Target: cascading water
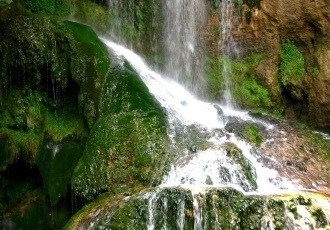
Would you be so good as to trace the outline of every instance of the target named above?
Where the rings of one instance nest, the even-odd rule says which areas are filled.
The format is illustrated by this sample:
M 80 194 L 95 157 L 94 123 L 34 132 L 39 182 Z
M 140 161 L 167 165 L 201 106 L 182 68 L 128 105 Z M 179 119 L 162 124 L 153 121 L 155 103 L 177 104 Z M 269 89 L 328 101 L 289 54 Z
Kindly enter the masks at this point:
M 108 0 L 108 4 L 110 17 L 111 18 L 109 32 L 110 33 L 112 38 L 113 38 L 118 42 L 129 45 L 132 48 L 134 26 L 135 22 L 134 6 L 135 2 L 131 0 L 125 1 L 126 2 L 119 0 Z
M 174 144 L 176 144 L 177 126 L 185 127 L 194 126 L 205 139 L 206 145 L 205 150 L 194 149 L 190 154 L 188 150 L 179 154 L 179 158 L 176 165 L 174 164 L 170 172 L 164 179 L 160 187 L 186 186 L 195 189 L 203 189 L 206 187 L 215 187 L 232 186 L 242 191 L 248 192 L 257 191 L 266 194 L 270 187 L 273 194 L 278 187 L 278 190 L 299 188 L 280 178 L 276 171 L 263 167 L 252 153 L 252 146 L 236 137 L 235 134 L 227 132 L 224 128 L 228 122 L 233 117 L 243 120 L 256 122 L 260 122 L 252 118 L 245 112 L 238 111 L 218 105 L 198 100 L 185 89 L 176 82 L 164 78 L 160 75 L 149 68 L 138 55 L 129 50 L 103 38 L 104 43 L 119 56 L 123 56 L 133 66 L 147 86 L 150 91 L 167 111 L 170 126 L 169 134 L 172 138 Z M 225 153 L 227 143 L 232 143 L 239 148 L 249 164 L 253 166 L 256 175 L 257 189 L 253 189 L 249 182 L 244 176 L 240 178 L 241 166 Z M 219 165 L 229 172 L 231 180 L 227 181 L 218 173 Z M 264 123 L 260 123 L 267 129 L 273 129 L 273 127 Z M 189 132 L 184 135 L 191 135 Z
M 232 87 L 231 74 L 232 76 L 232 70 L 229 58 L 235 57 L 234 58 L 239 56 L 239 50 L 237 44 L 233 38 L 232 33 L 234 29 L 235 19 L 235 9 L 233 0 L 227 0 L 225 1 L 221 1 L 220 6 L 220 24 L 221 32 L 220 36 L 219 45 L 220 52 L 222 56 L 221 60 L 222 62 L 222 74 L 224 82 L 224 87 L 223 102 L 226 106 L 235 107 L 235 103 L 233 99 L 231 91 Z
M 162 229 L 167 229 L 168 220 L 171 206 L 169 199 L 165 194 L 171 193 L 171 189 L 182 189 L 191 193 L 191 198 L 177 198 L 176 205 L 175 224 L 178 229 L 185 229 L 187 218 L 182 210 L 188 207 L 192 207 L 192 215 L 194 220 L 193 229 L 197 230 L 204 229 L 211 229 L 207 226 L 219 226 L 218 208 L 211 202 L 210 204 L 214 210 L 213 214 L 205 209 L 205 200 L 219 196 L 219 192 L 213 193 L 218 190 L 231 188 L 246 195 L 256 195 L 287 194 L 297 192 L 304 188 L 286 178 L 281 177 L 276 170 L 263 165 L 260 154 L 255 148 L 228 130 L 227 126 L 233 121 L 252 122 L 271 132 L 279 132 L 273 126 L 251 117 L 245 112 L 235 111 L 230 108 L 198 100 L 185 89 L 176 82 L 165 78 L 153 71 L 144 63 L 142 59 L 131 51 L 103 38 L 104 43 L 111 49 L 114 54 L 127 60 L 138 73 L 151 92 L 166 110 L 170 126 L 168 131 L 174 145 L 180 144 L 180 136 L 186 136 L 183 142 L 188 148 L 176 148 L 182 151 L 177 153 L 177 158 L 172 167 L 155 192 L 150 193 L 144 198 L 148 200 L 148 209 L 147 230 L 159 229 L 155 226 L 163 225 Z M 188 146 L 187 139 L 202 143 L 198 147 Z M 277 163 L 275 159 L 268 158 L 269 162 Z M 197 140 L 194 135 L 198 136 Z
M 203 84 L 196 78 L 203 77 L 202 59 L 198 51 L 197 24 L 203 23 L 204 1 L 168 0 L 164 3 L 167 11 L 165 16 L 166 22 L 165 38 L 166 50 L 166 77 L 162 76 L 148 67 L 140 57 L 128 49 L 104 38 L 102 40 L 119 60 L 126 59 L 139 75 L 150 91 L 166 111 L 168 122 L 168 134 L 172 142 L 171 151 L 175 151 L 176 155 L 171 167 L 158 186 L 154 190 L 124 198 L 123 203 L 136 199 L 140 200 L 138 204 L 139 220 L 135 219 L 134 223 L 144 227 L 136 229 L 156 230 L 161 229 L 192 229 L 196 230 L 209 229 L 232 229 L 230 226 L 241 226 L 234 229 L 245 229 L 247 223 L 241 221 L 237 213 L 244 217 L 249 215 L 255 204 L 260 210 L 256 213 L 258 220 L 253 219 L 261 229 L 295 229 L 295 225 L 302 229 L 306 229 L 310 226 L 316 227 L 317 223 L 311 221 L 311 217 L 306 214 L 304 218 L 307 222 L 298 223 L 295 218 L 286 213 L 292 206 L 285 207 L 283 203 L 272 200 L 268 203 L 261 199 L 248 197 L 255 197 L 290 194 L 304 190 L 304 186 L 292 177 L 284 178 L 277 169 L 281 169 L 282 165 L 273 158 L 262 156 L 260 149 L 246 142 L 235 130 L 235 125 L 255 125 L 265 132 L 269 133 L 282 134 L 275 126 L 249 116 L 247 112 L 234 110 L 234 104 L 230 90 L 231 86 L 231 68 L 228 58 L 237 57 L 239 53 L 231 33 L 233 26 L 234 5 L 233 1 L 222 1 L 221 8 L 221 39 L 219 44 L 223 58 L 223 71 L 225 90 L 223 102 L 225 106 L 198 100 L 195 96 Z M 105 226 L 107 227 L 116 211 L 106 216 Z M 273 213 L 272 206 L 282 211 L 280 219 L 277 213 Z M 110 4 L 120 4 L 121 1 L 110 0 Z M 309 189 L 316 191 L 317 187 L 310 186 Z M 193 94 L 178 82 L 186 86 Z M 142 203 L 147 206 L 143 210 Z M 244 198 L 246 202 L 239 203 Z M 306 201 L 296 201 L 300 204 Z M 255 226 L 252 222 L 248 226 Z M 272 143 L 271 139 L 266 141 Z
M 164 50 L 165 54 L 165 71 L 167 75 L 189 88 L 195 95 L 202 95 L 204 88 L 204 65 L 203 61 L 204 59 L 202 49 L 203 46 L 198 34 L 198 29 L 203 27 L 205 20 L 205 0 L 166 0 L 164 4 L 165 6 L 164 14 L 165 24 L 164 36 L 165 42 Z

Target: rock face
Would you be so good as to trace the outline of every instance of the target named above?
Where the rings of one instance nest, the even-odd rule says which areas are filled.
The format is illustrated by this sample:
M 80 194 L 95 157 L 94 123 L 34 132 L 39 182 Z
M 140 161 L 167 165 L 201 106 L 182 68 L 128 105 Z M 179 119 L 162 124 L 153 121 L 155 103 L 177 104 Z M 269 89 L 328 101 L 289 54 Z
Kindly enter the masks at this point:
M 166 188 L 156 191 L 144 191 L 137 195 L 124 198 L 119 196 L 113 198 L 104 196 L 97 202 L 92 203 L 84 208 L 71 219 L 64 229 L 88 229 L 92 228 L 109 229 L 120 229 L 124 230 L 129 229 L 161 229 L 165 226 L 169 229 L 264 229 L 324 229 L 328 222 L 327 217 L 323 210 L 329 209 L 329 198 L 312 194 L 299 194 L 288 196 L 275 196 L 271 197 L 255 196 L 245 196 L 241 193 L 233 189 L 209 189 L 196 193 L 180 188 Z
M 330 20 L 330 6 L 328 1 L 322 0 L 307 1 L 301 0 L 294 0 L 289 2 L 282 0 L 275 1 L 267 0 L 262 0 L 260 4 L 251 8 L 244 4 L 243 7 L 239 29 L 235 34 L 236 39 L 240 41 L 245 56 L 255 52 L 260 53 L 265 53 L 267 57 L 259 65 L 256 69 L 259 82 L 269 89 L 278 105 L 284 105 L 285 109 L 285 114 L 290 118 L 299 119 L 308 122 L 312 127 L 325 130 L 330 130 L 329 116 L 330 104 L 329 84 L 330 48 L 329 44 Z M 280 62 L 279 55 L 281 51 L 281 43 L 286 40 L 293 42 L 304 56 L 305 66 L 305 73 L 300 83 L 292 82 L 286 85 L 281 85 L 281 77 L 279 72 Z M 281 90 L 278 90 L 279 85 Z

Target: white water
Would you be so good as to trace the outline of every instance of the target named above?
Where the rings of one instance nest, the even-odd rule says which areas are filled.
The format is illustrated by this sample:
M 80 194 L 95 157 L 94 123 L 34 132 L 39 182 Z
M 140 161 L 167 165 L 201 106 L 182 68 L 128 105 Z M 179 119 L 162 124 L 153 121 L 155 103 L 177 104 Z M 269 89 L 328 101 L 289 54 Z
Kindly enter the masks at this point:
M 198 27 L 203 27 L 205 19 L 206 10 L 205 1 L 203 0 L 165 0 L 164 3 L 165 10 L 164 11 L 165 26 L 163 35 L 164 39 L 165 67 L 166 74 L 177 81 L 185 85 L 196 94 L 203 92 L 204 78 L 204 67 L 203 60 L 205 60 L 201 47 L 202 47 L 202 41 L 198 37 Z
M 231 107 L 235 107 L 235 104 L 232 95 L 231 91 L 232 87 L 232 80 L 231 82 L 232 74 L 232 70 L 229 58 L 231 57 L 235 57 L 239 56 L 239 49 L 232 35 L 232 31 L 234 30 L 234 21 L 232 21 L 238 17 L 234 16 L 235 12 L 234 1 L 232 0 L 221 1 L 220 8 L 220 17 L 221 15 L 220 22 L 221 34 L 219 43 L 219 47 L 220 51 L 223 56 L 222 61 L 222 74 L 224 81 L 224 88 L 223 102 L 226 106 Z
M 208 133 L 206 141 L 211 147 L 188 154 L 185 152 L 174 162 L 170 171 L 163 179 L 162 184 L 153 192 L 140 196 L 148 201 L 148 217 L 146 225 L 148 230 L 156 230 L 156 225 L 162 222 L 161 230 L 170 229 L 168 217 L 172 214 L 168 205 L 172 197 L 162 196 L 163 188 L 181 187 L 191 192 L 193 203 L 193 213 L 186 213 L 185 208 L 186 204 L 183 196 L 175 198 L 177 206 L 176 221 L 176 228 L 181 230 L 187 227 L 185 221 L 188 215 L 193 214 L 194 230 L 208 229 L 209 220 L 205 208 L 205 193 L 213 188 L 217 189 L 227 187 L 236 189 L 246 194 L 266 195 L 299 193 L 302 188 L 287 179 L 280 177 L 277 171 L 263 166 L 258 160 L 258 155 L 252 152 L 253 147 L 236 137 L 234 133 L 228 133 L 224 128 L 230 116 L 249 121 L 258 122 L 259 125 L 264 125 L 266 129 L 276 129 L 272 126 L 249 117 L 246 112 L 236 111 L 223 106 L 223 115 L 219 115 L 217 110 L 212 103 L 200 101 L 193 96 L 183 87 L 174 81 L 166 79 L 149 68 L 140 57 L 131 51 L 106 39 L 101 39 L 106 44 L 120 60 L 126 59 L 139 74 L 154 96 L 167 111 L 170 125 L 169 130 L 170 137 L 175 135 L 175 125 L 189 126 L 193 125 L 203 132 Z M 247 179 L 242 176 L 241 166 L 231 159 L 225 152 L 221 145 L 229 142 L 233 144 L 242 150 L 244 156 L 253 167 L 257 184 L 257 188 L 253 188 Z M 288 210 L 286 216 L 292 221 L 293 229 L 310 229 L 311 225 L 316 230 L 317 223 L 306 210 L 305 206 L 297 208 L 298 213 L 302 218 L 296 220 Z M 274 217 L 263 216 L 262 229 L 274 229 Z M 214 226 L 220 229 L 222 220 L 218 218 L 219 211 L 213 202 L 215 221 Z M 232 179 L 227 180 L 219 175 L 220 167 L 227 169 Z M 323 210 L 329 213 L 329 203 L 325 202 Z M 217 128 L 223 131 L 226 135 L 218 135 Z
M 164 179 L 160 187 L 187 187 L 192 190 L 201 191 L 210 187 L 233 187 L 243 192 L 252 193 L 265 194 L 284 193 L 299 189 L 299 187 L 292 182 L 280 177 L 275 170 L 263 166 L 251 152 L 252 147 L 247 143 L 239 139 L 232 133 L 227 133 L 226 135 L 220 136 L 216 134 L 210 135 L 206 141 L 211 146 L 205 150 L 189 155 L 182 153 L 182 157 L 172 164 L 172 168 L 168 174 Z M 203 132 L 210 132 L 216 129 L 223 129 L 226 124 L 228 116 L 233 116 L 245 120 L 253 120 L 246 112 L 236 111 L 226 107 L 221 107 L 223 111 L 223 115 L 219 115 L 217 110 L 212 103 L 204 102 L 199 100 L 192 95 L 183 87 L 174 81 L 164 78 L 159 74 L 150 69 L 140 57 L 128 49 L 103 38 L 103 42 L 118 56 L 118 59 L 126 59 L 138 73 L 150 91 L 165 109 L 167 110 L 169 123 L 173 127 L 169 127 L 169 134 L 175 136 L 174 126 L 178 124 L 186 126 L 193 125 L 197 127 Z M 253 170 L 256 176 L 257 189 L 253 189 L 249 182 L 242 174 L 242 168 L 226 155 L 222 145 L 228 142 L 234 143 L 242 152 L 244 156 L 253 166 Z M 227 169 L 231 176 L 231 180 L 224 180 L 219 174 L 219 166 Z M 270 125 L 265 128 L 272 128 Z

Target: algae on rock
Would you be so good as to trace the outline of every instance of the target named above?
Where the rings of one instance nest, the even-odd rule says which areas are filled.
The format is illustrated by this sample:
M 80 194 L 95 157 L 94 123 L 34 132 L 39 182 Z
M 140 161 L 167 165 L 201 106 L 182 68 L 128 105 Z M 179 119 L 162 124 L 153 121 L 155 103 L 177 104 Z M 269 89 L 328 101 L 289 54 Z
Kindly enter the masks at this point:
M 100 117 L 93 126 L 86 147 L 84 154 L 75 171 L 73 181 L 74 187 L 78 193 L 82 194 L 89 199 L 105 191 L 110 191 L 115 192 L 124 191 L 138 184 L 148 185 L 159 182 L 163 173 L 161 170 L 155 171 L 160 168 L 164 161 L 163 157 L 166 150 L 168 138 L 167 136 L 165 115 L 160 106 L 150 94 L 147 88 L 137 75 L 137 74 L 127 67 L 113 66 L 110 71 L 102 90 L 102 95 L 100 103 Z
M 81 228 L 88 228 L 92 223 L 95 228 L 117 229 L 119 230 L 134 229 L 145 229 L 149 228 L 158 229 L 165 227 L 168 229 L 236 229 L 240 230 L 251 229 L 265 229 L 270 228 L 278 230 L 302 228 L 308 226 L 312 226 L 315 228 L 326 227 L 327 221 L 321 208 L 317 205 L 320 200 L 312 194 L 298 195 L 294 195 L 290 197 L 282 196 L 246 196 L 234 189 L 229 188 L 223 189 L 209 189 L 198 193 L 180 188 L 164 188 L 144 191 L 129 197 L 119 196 L 115 198 L 106 195 L 101 197 L 96 201 L 87 206 L 80 212 L 71 219 L 64 229 Z M 296 220 L 290 210 L 299 206 Z M 310 215 L 309 219 L 300 212 L 301 208 L 305 208 Z M 298 200 L 308 201 L 311 196 L 310 204 L 305 202 L 299 204 Z M 327 198 L 320 198 L 327 202 Z M 292 204 L 291 200 L 298 201 Z M 312 204 L 316 207 L 310 208 Z
M 72 210 L 67 210 L 63 203 L 67 202 L 63 198 L 67 196 L 73 170 L 82 154 L 84 149 L 89 130 L 98 116 L 98 104 L 101 94 L 100 90 L 109 69 L 110 62 L 107 50 L 94 31 L 87 26 L 71 22 L 59 21 L 54 18 L 21 15 L 16 17 L 8 17 L 0 20 L 0 29 L 2 36 L 0 43 L 0 117 L 0 132 L 1 160 L 0 171 L 1 175 L 0 210 L 1 219 L 0 226 L 8 221 L 9 216 L 19 226 L 24 226 L 28 223 L 20 223 L 20 216 L 25 214 L 23 222 L 35 223 L 40 221 L 33 210 L 34 205 L 46 207 L 44 215 L 50 215 L 52 210 L 59 209 L 57 229 L 61 228 Z M 11 198 L 14 202 L 8 202 L 6 190 L 14 194 L 20 194 L 22 190 L 27 194 L 37 189 L 38 200 L 30 197 Z M 28 165 L 27 175 L 31 174 L 31 178 L 27 178 L 23 175 L 15 182 L 11 181 L 12 174 L 22 170 L 20 162 Z M 44 229 L 55 226 L 54 220 L 45 220 L 40 227 Z M 15 209 L 23 209 L 24 213 Z M 32 229 L 29 224 L 26 228 Z M 32 172 L 35 168 L 37 173 Z

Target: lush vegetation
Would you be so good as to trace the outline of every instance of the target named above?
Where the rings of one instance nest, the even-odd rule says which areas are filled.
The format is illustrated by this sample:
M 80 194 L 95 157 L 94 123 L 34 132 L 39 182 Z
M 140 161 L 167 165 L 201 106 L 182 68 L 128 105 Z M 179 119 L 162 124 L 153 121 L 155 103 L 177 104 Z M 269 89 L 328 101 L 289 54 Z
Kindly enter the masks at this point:
M 243 131 L 242 136 L 246 139 L 251 143 L 255 144 L 257 146 L 261 146 L 259 145 L 263 142 L 263 138 L 260 132 L 260 131 L 256 125 L 252 124 L 249 124 L 245 126 Z
M 213 100 L 218 100 L 220 99 L 224 89 L 224 77 L 221 71 L 224 67 L 224 65 L 232 71 L 229 71 L 230 76 L 229 76 L 231 83 L 231 89 L 235 102 L 240 106 L 246 108 L 253 109 L 257 109 L 270 110 L 272 107 L 272 100 L 270 94 L 267 89 L 257 82 L 255 74 L 255 69 L 260 62 L 263 58 L 263 55 L 258 55 L 252 55 L 243 59 L 239 60 L 232 60 L 226 57 L 217 58 L 209 59 L 207 63 L 207 70 L 208 86 L 210 95 Z
M 69 0 L 26 0 L 25 3 L 25 7 L 32 12 L 37 14 L 46 15 L 50 15 L 65 16 L 69 14 L 70 13 Z
M 71 191 L 71 182 L 72 174 L 84 150 L 89 130 L 98 116 L 98 102 L 100 98 L 101 86 L 108 73 L 110 63 L 107 50 L 91 28 L 77 23 L 59 21 L 54 18 L 29 15 L 0 19 L 0 29 L 2 36 L 0 43 L 0 83 L 1 87 L 0 96 L 0 154 L 1 161 L 0 166 L 0 217 L 12 219 L 19 229 L 60 229 L 68 219 L 74 210 L 65 205 L 66 199 Z M 73 199 L 80 194 L 72 194 L 67 200 Z M 53 213 L 55 218 L 49 218 Z
M 167 139 L 165 115 L 157 103 L 149 93 L 147 88 L 135 73 L 130 68 L 117 66 L 111 69 L 109 76 L 103 86 L 100 104 L 100 117 L 96 122 L 92 129 L 86 145 L 86 149 L 83 156 L 75 170 L 73 180 L 75 190 L 88 199 L 90 199 L 105 191 L 110 191 L 115 193 L 122 192 L 137 185 L 147 185 L 158 182 L 163 172 L 159 166 L 165 162 L 162 158 L 165 153 Z
M 291 42 L 287 40 L 286 40 L 282 42 L 280 56 L 280 69 L 279 73 L 281 84 L 284 87 L 291 83 L 292 84 L 300 84 L 303 77 L 304 77 L 305 73 L 305 64 L 303 55 L 297 46 L 296 46 Z

